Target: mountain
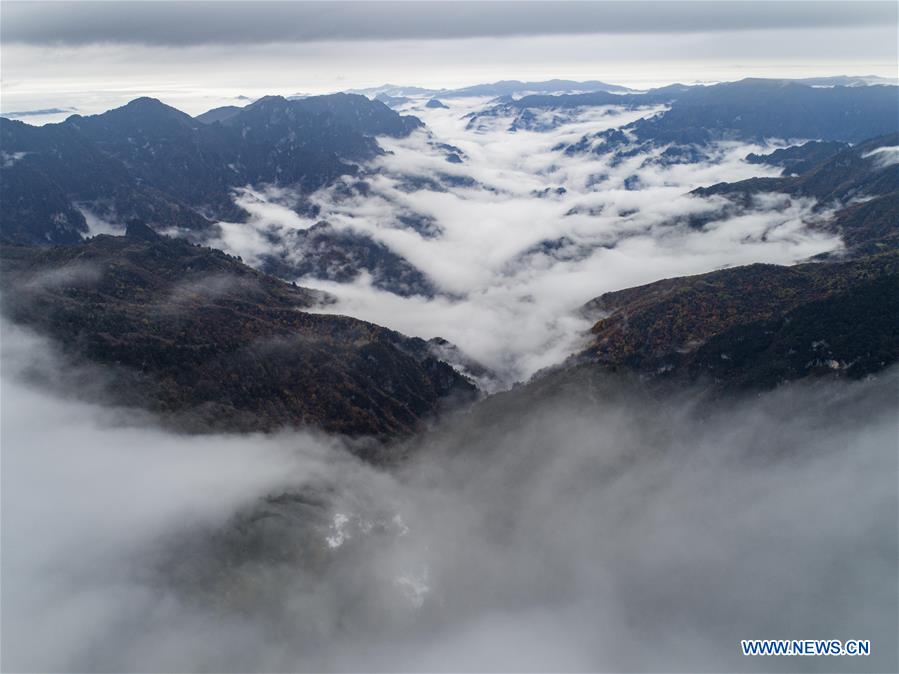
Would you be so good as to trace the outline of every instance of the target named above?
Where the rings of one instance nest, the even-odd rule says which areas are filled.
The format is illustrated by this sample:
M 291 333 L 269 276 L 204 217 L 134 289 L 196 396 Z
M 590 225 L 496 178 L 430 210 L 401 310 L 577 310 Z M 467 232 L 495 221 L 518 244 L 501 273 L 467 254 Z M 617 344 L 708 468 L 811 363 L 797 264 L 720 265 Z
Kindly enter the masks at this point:
M 895 88 L 886 86 L 817 88 L 793 82 L 776 80 L 747 79 L 739 82 L 721 84 L 709 87 L 693 87 L 675 98 L 670 111 L 658 117 L 640 120 L 628 128 L 641 139 L 652 138 L 657 141 L 711 140 L 717 138 L 734 138 L 746 140 L 762 140 L 766 138 L 799 138 L 856 142 L 878 135 L 896 132 L 899 125 L 899 101 Z
M 871 75 L 863 76 L 844 76 L 818 77 L 794 79 L 792 81 L 810 86 L 824 87 L 841 86 L 858 86 L 887 85 L 896 86 L 899 82 L 896 78 L 889 78 Z
M 850 253 L 865 254 L 895 247 L 899 241 L 896 224 L 899 220 L 899 164 L 892 149 L 899 145 L 899 134 L 894 133 L 869 140 L 839 152 L 809 168 L 801 166 L 803 170 L 799 175 L 776 178 L 755 178 L 733 183 L 721 183 L 692 191 L 702 197 L 718 195 L 741 207 L 749 207 L 755 195 L 767 192 L 785 193 L 795 197 L 814 197 L 822 208 L 839 207 L 834 217 L 823 225 L 827 229 L 841 233 Z
M 899 190 L 882 196 L 852 204 L 839 211 L 828 225 L 831 230 L 840 233 L 850 254 L 859 255 L 866 255 L 888 250 L 899 249 Z
M 89 230 L 81 208 L 86 207 L 118 220 L 137 217 L 162 225 L 199 229 L 211 224 L 205 217 L 176 199 L 136 179 L 121 160 L 111 156 L 72 126 L 59 124 L 36 127 L 21 122 L 0 118 L 0 145 L 3 149 L 3 160 L 0 166 L 0 191 L 4 203 L 0 211 L 0 239 L 5 241 L 39 243 L 70 243 L 78 241 Z
M 381 102 L 393 109 L 397 108 L 408 103 L 411 99 L 404 97 L 396 97 L 381 93 L 375 96 L 374 100 Z
M 835 155 L 849 148 L 849 144 L 835 141 L 811 141 L 804 144 L 780 148 L 770 153 L 762 155 L 751 153 L 744 158 L 747 162 L 753 164 L 764 164 L 782 167 L 784 170 L 782 175 L 801 174 L 807 171 Z
M 516 80 L 505 80 L 487 84 L 482 84 L 439 92 L 442 98 L 461 97 L 488 96 L 494 97 L 509 96 L 517 94 L 562 94 L 574 92 L 590 92 L 594 91 L 609 92 L 628 92 L 633 91 L 625 87 L 594 80 L 590 81 L 578 81 L 558 79 L 535 82 L 524 82 Z
M 509 107 L 521 110 L 533 108 L 548 109 L 569 109 L 594 106 L 622 104 L 629 105 L 647 104 L 655 100 L 655 98 L 650 99 L 646 94 L 633 94 L 625 95 L 617 94 L 604 90 L 589 92 L 559 95 L 547 94 L 532 94 L 504 103 Z
M 81 134 L 95 145 L 101 152 L 122 162 L 137 181 L 154 187 L 191 206 L 200 206 L 217 215 L 231 215 L 234 210 L 228 190 L 228 180 L 232 172 L 227 165 L 233 158 L 224 141 L 190 116 L 155 99 L 143 97 L 135 100 L 122 107 L 100 114 L 86 117 L 72 116 L 62 124 Z
M 263 271 L 285 279 L 307 277 L 344 283 L 352 282 L 364 271 L 370 275 L 374 286 L 401 296 L 421 295 L 431 298 L 437 291 L 433 284 L 424 274 L 405 259 L 383 244 L 362 233 L 346 230 L 338 230 L 326 222 L 321 222 L 305 230 L 291 230 L 282 236 L 278 242 L 281 253 L 269 254 L 262 259 L 261 267 Z
M 857 378 L 882 370 L 899 359 L 899 252 L 895 251 L 841 263 L 811 263 L 790 267 L 757 264 L 688 277 L 676 278 L 603 295 L 586 304 L 585 314 L 600 317 L 591 329 L 590 345 L 571 362 L 610 369 L 636 372 L 654 379 L 703 380 L 723 389 L 769 388 L 783 382 L 812 376 L 829 375 Z
M 163 228 L 203 229 L 214 219 L 240 220 L 247 215 L 233 203 L 232 189 L 248 185 L 269 184 L 314 191 L 341 175 L 356 173 L 358 164 L 381 153 L 374 135 L 405 136 L 422 125 L 415 117 L 401 117 L 384 105 L 361 96 L 338 94 L 291 101 L 280 97 L 265 97 L 233 113 L 213 111 L 217 121 L 197 120 L 155 99 L 139 98 L 118 109 L 91 116 L 73 115 L 63 123 L 35 127 L 0 118 L 0 134 L 4 155 L 0 175 L 0 187 L 5 195 L 1 226 L 6 240 L 65 243 L 77 240 L 88 229 L 79 208 L 86 207 L 119 222 L 134 216 Z
M 363 88 L 348 89 L 343 93 L 352 94 L 359 94 L 370 98 L 374 98 L 379 95 L 384 95 L 389 97 L 406 98 L 420 96 L 427 96 L 444 90 L 441 89 L 434 89 L 415 86 L 411 86 L 393 85 L 388 83 L 380 86 Z
M 290 101 L 289 109 L 298 115 L 304 114 L 324 116 L 324 122 L 328 125 L 341 125 L 355 133 L 371 137 L 379 135 L 403 137 L 424 126 L 422 122 L 414 116 L 400 116 L 388 107 L 360 96 L 342 93 L 328 95 L 312 96 L 296 101 Z M 280 102 L 285 100 L 278 97 L 266 97 Z M 265 98 L 246 108 L 250 109 Z
M 755 178 L 733 183 L 720 183 L 693 191 L 701 197 L 717 194 L 748 194 L 764 191 L 788 193 L 795 196 L 811 196 L 825 203 L 863 197 L 879 196 L 891 193 L 899 189 L 899 161 L 892 163 L 880 153 L 886 148 L 896 147 L 899 142 L 899 132 L 870 139 L 842 151 L 806 169 L 798 176 L 775 178 Z
M 563 94 L 575 92 L 605 91 L 612 92 L 629 92 L 634 91 L 622 86 L 594 80 L 586 81 L 579 81 L 560 79 L 542 81 L 528 82 L 516 80 L 506 80 L 490 83 L 483 83 L 455 89 L 431 89 L 419 87 L 409 87 L 387 84 L 377 87 L 347 90 L 347 93 L 361 94 L 373 98 L 385 96 L 391 99 L 429 96 L 447 98 L 476 97 L 501 97 L 519 94 Z
M 357 170 L 350 162 L 366 161 L 381 153 L 373 135 L 405 136 L 422 124 L 415 118 L 401 117 L 382 104 L 359 96 L 336 94 L 292 101 L 276 96 L 264 97 L 216 123 L 202 124 L 183 113 L 152 99 L 139 99 L 122 108 L 92 117 L 67 120 L 108 153 L 124 161 L 138 178 L 194 206 L 208 210 L 218 217 L 231 217 L 235 209 L 231 196 L 232 187 L 265 183 L 300 187 L 309 190 L 323 186 L 336 177 Z
M 798 175 L 723 183 L 693 191 L 701 197 L 725 196 L 732 212 L 752 209 L 754 196 L 767 191 L 817 199 L 826 219 L 814 225 L 841 234 L 847 249 L 793 267 L 759 264 L 670 279 L 602 295 L 584 305 L 583 314 L 595 320 L 587 347 L 552 375 L 563 382 L 567 370 L 595 369 L 635 374 L 654 382 L 702 382 L 717 391 L 772 388 L 784 382 L 820 376 L 858 378 L 879 372 L 899 360 L 899 172 L 895 149 L 899 143 L 899 133 L 873 138 L 853 146 L 809 144 L 777 151 L 761 159 L 803 169 Z M 825 157 L 815 164 L 812 157 Z
M 507 96 L 498 98 L 491 107 L 468 114 L 468 129 L 479 129 L 484 123 L 494 119 L 511 117 L 513 120 L 509 127 L 509 131 L 524 129 L 536 131 L 547 131 L 567 122 L 574 121 L 573 114 L 583 107 L 602 106 L 620 106 L 626 108 L 634 108 L 649 104 L 645 96 L 641 94 L 618 94 L 603 90 L 586 93 L 567 94 L 549 93 L 530 93 L 517 99 Z M 552 110 L 558 113 L 554 119 L 547 120 L 545 115 L 536 114 L 534 110 Z
M 786 80 L 745 79 L 741 81 L 708 86 L 671 86 L 638 94 L 612 95 L 601 92 L 576 95 L 526 97 L 485 112 L 491 114 L 519 114 L 522 110 L 535 108 L 560 110 L 599 105 L 618 105 L 634 109 L 649 106 L 669 106 L 667 111 L 640 119 L 621 128 L 583 136 L 578 142 L 561 147 L 571 154 L 588 151 L 603 154 L 608 152 L 643 151 L 667 145 L 683 146 L 702 145 L 721 140 L 763 141 L 767 139 L 812 139 L 853 143 L 899 130 L 899 98 L 892 86 L 836 87 L 814 87 Z
M 237 114 L 242 110 L 241 106 L 228 105 L 211 109 L 194 117 L 195 120 L 206 124 L 210 124 L 219 121 L 223 121 Z
M 53 339 L 77 364 L 102 364 L 113 372 L 104 393 L 120 404 L 149 409 L 171 424 L 189 430 L 273 430 L 286 426 L 311 426 L 347 435 L 386 437 L 410 433 L 453 400 L 471 400 L 477 389 L 437 356 L 433 345 L 354 318 L 306 311 L 321 306 L 321 294 L 274 279 L 221 252 L 158 235 L 145 225 L 134 221 L 123 238 L 102 235 L 70 246 L 1 246 L 0 255 L 3 309 L 7 317 Z

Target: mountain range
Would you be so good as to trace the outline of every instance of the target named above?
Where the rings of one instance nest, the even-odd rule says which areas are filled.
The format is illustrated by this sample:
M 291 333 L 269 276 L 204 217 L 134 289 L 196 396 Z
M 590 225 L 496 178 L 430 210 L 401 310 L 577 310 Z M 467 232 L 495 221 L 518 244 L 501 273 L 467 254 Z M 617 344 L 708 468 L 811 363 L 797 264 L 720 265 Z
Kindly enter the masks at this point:
M 407 137 L 424 125 L 362 95 L 340 94 L 291 100 L 269 96 L 242 108 L 217 109 L 194 118 L 152 99 L 142 98 L 110 112 L 39 127 L 0 119 L 2 214 L 0 225 L 0 281 L 4 315 L 51 339 L 81 369 L 103 365 L 108 374 L 95 393 L 152 413 L 182 430 L 268 431 L 287 426 L 311 426 L 353 437 L 396 438 L 417 432 L 443 411 L 471 406 L 482 395 L 468 374 L 484 370 L 445 340 L 412 338 L 368 322 L 329 313 L 328 296 L 276 278 L 320 277 L 345 282 L 368 270 L 375 285 L 398 295 L 434 296 L 436 289 L 427 276 L 383 244 L 324 222 L 288 233 L 290 254 L 264 254 L 255 270 L 231 255 L 156 230 L 203 233 L 220 220 L 239 222 L 248 216 L 232 198 L 237 187 L 275 185 L 308 192 L 350 175 L 344 189 L 366 191 L 359 166 L 383 153 L 376 136 Z M 605 93 L 528 97 L 490 107 L 485 114 L 552 107 L 664 104 L 667 111 L 556 149 L 563 154 L 626 152 L 649 146 L 690 154 L 719 139 L 801 138 L 815 140 L 747 157 L 746 162 L 783 169 L 783 175 L 709 185 L 692 194 L 733 212 L 751 211 L 755 197 L 771 193 L 816 200 L 822 230 L 841 234 L 846 248 L 797 266 L 749 265 L 599 295 L 581 310 L 594 323 L 581 350 L 522 386 L 541 391 L 547 378 L 560 383 L 588 372 L 615 372 L 669 385 L 702 383 L 717 391 L 766 389 L 801 379 L 870 376 L 899 360 L 897 323 L 899 164 L 895 89 L 880 86 L 816 88 L 791 82 L 748 80 L 709 87 L 671 87 L 642 94 Z M 89 236 L 83 209 L 129 224 L 122 236 Z M 428 221 L 411 219 L 406 224 L 430 237 Z M 688 224 L 701 232 L 702 218 Z
M 135 216 L 159 228 L 202 229 L 219 219 L 242 220 L 247 214 L 234 204 L 232 190 L 250 184 L 281 184 L 312 191 L 343 175 L 356 173 L 359 164 L 382 153 L 374 135 L 405 136 L 422 125 L 415 117 L 402 117 L 380 103 L 358 95 L 340 94 L 292 101 L 279 97 L 265 97 L 213 123 L 204 123 L 155 99 L 139 98 L 118 109 L 92 116 L 71 115 L 65 122 L 37 127 L 0 117 L 0 145 L 3 149 L 0 183 L 4 198 L 0 228 L 6 241 L 72 243 L 89 230 L 81 208 L 88 209 L 106 219 L 121 223 Z
M 641 93 L 614 94 L 606 91 L 559 95 L 531 95 L 501 103 L 478 114 L 474 118 L 516 115 L 515 126 L 524 124 L 518 117 L 532 110 L 566 110 L 597 106 L 628 106 L 635 109 L 653 106 L 667 106 L 665 114 L 647 116 L 619 129 L 587 135 L 569 147 L 571 152 L 592 149 L 603 152 L 628 145 L 647 145 L 657 147 L 667 145 L 705 144 L 717 140 L 810 139 L 855 142 L 897 130 L 899 107 L 895 87 L 886 85 L 817 87 L 790 80 L 750 79 L 707 86 L 671 85 Z
M 5 241 L 73 243 L 88 232 L 85 210 L 104 220 L 121 223 L 135 216 L 157 228 L 202 231 L 218 220 L 243 221 L 248 214 L 233 201 L 233 189 L 246 186 L 277 185 L 308 192 L 328 184 L 340 176 L 358 174 L 359 166 L 382 152 L 374 136 L 404 137 L 423 126 L 418 118 L 399 115 L 382 103 L 353 93 L 290 99 L 267 96 L 247 106 L 218 108 L 194 118 L 154 99 L 142 98 L 100 115 L 69 117 L 65 122 L 37 127 L 0 117 L 0 188 L 4 197 L 0 226 Z M 855 142 L 898 130 L 899 104 L 893 87 L 881 86 L 817 88 L 787 81 L 745 80 L 707 87 L 675 85 L 638 94 L 613 94 L 604 89 L 584 94 L 525 97 L 490 108 L 479 114 L 490 116 L 517 111 L 517 125 L 529 129 L 529 110 L 549 108 L 561 110 L 595 105 L 670 106 L 668 112 L 638 120 L 621 128 L 590 135 L 561 148 L 569 155 L 589 151 L 627 157 L 654 147 L 667 147 L 665 156 L 694 157 L 696 149 L 715 139 L 812 138 L 832 142 Z
M 705 197 L 719 195 L 740 206 L 746 207 L 755 195 L 772 192 L 787 194 L 793 197 L 813 197 L 821 208 L 836 207 L 836 211 L 825 227 L 840 233 L 850 252 L 875 252 L 895 246 L 897 241 L 896 224 L 899 220 L 899 162 L 891 151 L 899 145 L 899 134 L 894 133 L 868 140 L 851 147 L 828 145 L 834 153 L 818 163 L 806 158 L 821 154 L 820 144 L 810 143 L 795 147 L 791 155 L 786 154 L 787 150 L 772 153 L 771 160 L 777 166 L 788 156 L 803 157 L 802 163 L 792 163 L 791 173 L 798 171 L 795 175 L 772 178 L 754 178 L 734 183 L 721 183 L 695 190 L 695 194 Z
M 419 87 L 409 87 L 387 84 L 376 87 L 349 90 L 349 93 L 355 93 L 372 97 L 385 96 L 392 99 L 402 99 L 409 100 L 409 97 L 420 96 L 451 98 L 478 97 L 493 97 L 512 96 L 518 94 L 562 94 L 576 92 L 604 91 L 611 92 L 632 92 L 630 88 L 597 80 L 579 81 L 560 79 L 541 81 L 504 80 L 491 83 L 473 85 L 454 89 L 431 89 Z

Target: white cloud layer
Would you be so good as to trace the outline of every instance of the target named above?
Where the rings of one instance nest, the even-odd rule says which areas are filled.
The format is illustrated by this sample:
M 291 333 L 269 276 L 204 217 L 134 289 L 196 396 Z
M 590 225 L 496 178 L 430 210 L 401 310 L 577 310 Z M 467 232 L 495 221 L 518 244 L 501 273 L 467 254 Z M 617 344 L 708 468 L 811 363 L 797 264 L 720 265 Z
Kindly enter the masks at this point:
M 863 155 L 863 158 L 871 158 L 879 167 L 884 168 L 894 164 L 899 163 L 899 146 L 884 146 L 875 149 Z
M 838 238 L 807 227 L 826 215 L 812 211 L 813 202 L 763 194 L 746 213 L 719 212 L 725 200 L 693 197 L 687 193 L 696 187 L 760 175 L 777 175 L 779 169 L 744 163 L 746 154 L 770 148 L 727 142 L 714 147 L 708 160 L 665 166 L 658 162 L 661 149 L 614 162 L 610 154 L 565 156 L 556 146 L 577 141 L 583 135 L 626 124 L 657 109 L 630 111 L 612 107 L 588 108 L 557 118 L 558 126 L 548 131 L 508 130 L 511 118 L 480 118 L 477 130 L 468 129 L 465 114 L 486 107 L 486 99 L 446 100 L 449 109 L 424 108 L 424 100 L 408 103 L 403 110 L 420 116 L 428 127 L 405 139 L 380 138 L 388 153 L 369 167 L 368 191 L 347 190 L 354 180 L 314 193 L 309 200 L 322 210 L 316 219 L 299 217 L 284 206 L 292 201 L 286 193 L 243 192 L 238 201 L 253 214 L 248 224 L 224 224 L 222 239 L 213 243 L 253 263 L 277 247 L 269 232 L 306 227 L 323 218 L 336 227 L 370 235 L 426 273 L 445 296 L 401 298 L 374 288 L 364 274 L 352 285 L 305 278 L 297 281 L 331 292 L 340 301 L 326 310 L 345 313 L 424 338 L 443 336 L 495 371 L 506 385 L 560 361 L 575 349 L 588 325 L 576 315 L 580 305 L 602 293 L 670 277 L 756 262 L 789 264 L 841 246 Z M 401 217 L 422 216 L 441 233 L 419 232 L 400 222 Z M 448 163 L 439 143 L 454 145 L 466 156 L 462 164 Z M 710 220 L 703 227 L 689 227 L 690 218 Z

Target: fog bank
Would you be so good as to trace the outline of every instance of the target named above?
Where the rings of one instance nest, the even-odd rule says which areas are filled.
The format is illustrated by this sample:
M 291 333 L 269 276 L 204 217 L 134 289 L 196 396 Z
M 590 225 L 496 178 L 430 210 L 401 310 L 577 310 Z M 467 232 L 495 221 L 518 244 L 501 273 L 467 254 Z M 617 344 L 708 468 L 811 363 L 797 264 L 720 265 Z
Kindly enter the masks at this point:
M 412 457 L 394 470 L 379 470 L 356 459 L 341 440 L 312 433 L 184 437 L 159 430 L 144 416 L 83 403 L 31 384 L 27 372 L 52 354 L 39 339 L 5 326 L 2 378 L 2 668 L 12 671 L 896 671 L 897 531 L 896 372 L 863 382 L 796 386 L 751 399 L 715 405 L 696 392 L 656 401 L 624 381 L 599 377 L 557 388 L 542 386 L 505 393 L 405 447 Z M 871 638 L 871 658 L 741 658 L 738 649 L 741 638 Z

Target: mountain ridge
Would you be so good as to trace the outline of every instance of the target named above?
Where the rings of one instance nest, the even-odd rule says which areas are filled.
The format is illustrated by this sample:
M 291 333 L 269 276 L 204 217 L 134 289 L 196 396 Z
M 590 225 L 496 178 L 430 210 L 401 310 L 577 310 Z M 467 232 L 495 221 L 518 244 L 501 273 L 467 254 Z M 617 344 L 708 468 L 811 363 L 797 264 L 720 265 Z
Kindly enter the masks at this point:
M 121 223 L 134 216 L 163 228 L 204 229 L 215 219 L 243 220 L 247 214 L 233 202 L 232 189 L 250 184 L 275 184 L 313 191 L 340 176 L 357 172 L 359 163 L 370 160 L 382 152 L 374 135 L 405 136 L 421 126 L 420 119 L 400 116 L 382 104 L 357 95 L 339 94 L 292 101 L 279 97 L 262 98 L 223 120 L 207 124 L 153 98 L 142 97 L 100 115 L 73 115 L 61 123 L 36 127 L 4 118 L 0 119 L 0 140 L 6 156 L 15 157 L 0 166 L 0 182 L 5 202 L 0 225 L 7 240 L 36 243 L 72 243 L 88 230 L 77 204 L 87 204 Z
M 148 409 L 171 426 L 194 432 L 227 431 L 274 431 L 281 428 L 310 426 L 354 437 L 390 438 L 416 431 L 443 408 L 475 398 L 476 386 L 437 357 L 434 345 L 361 320 L 324 313 L 315 308 L 328 299 L 323 294 L 280 281 L 255 270 L 224 253 L 160 235 L 142 223 L 130 223 L 126 236 L 101 235 L 77 244 L 58 246 L 0 246 L 0 275 L 4 315 L 51 338 L 73 362 L 104 366 L 112 375 L 106 395 L 138 409 Z
M 652 379 L 710 380 L 721 389 L 770 388 L 786 381 L 826 375 L 859 378 L 883 369 L 899 359 L 899 328 L 894 319 L 899 313 L 899 249 L 844 262 L 814 262 L 790 267 L 756 264 L 686 277 L 677 277 L 602 295 L 584 305 L 585 315 L 600 316 L 591 329 L 590 345 L 572 359 L 572 364 L 590 364 L 614 370 L 634 371 Z

